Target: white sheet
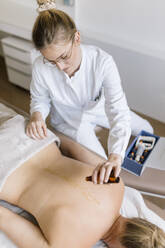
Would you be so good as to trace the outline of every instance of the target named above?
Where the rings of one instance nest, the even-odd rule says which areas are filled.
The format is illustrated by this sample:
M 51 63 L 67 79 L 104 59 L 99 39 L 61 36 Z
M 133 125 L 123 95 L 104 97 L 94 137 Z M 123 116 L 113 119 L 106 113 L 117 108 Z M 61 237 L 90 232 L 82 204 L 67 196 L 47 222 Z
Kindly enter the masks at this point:
M 146 205 L 141 194 L 136 190 L 125 186 L 125 190 L 124 197 L 122 205 L 120 212 L 122 216 L 129 218 L 135 217 L 139 217 L 147 220 L 156 225 L 165 231 L 165 221 L 156 214 L 146 206 Z
M 34 140 L 28 137 L 25 133 L 26 120 L 23 116 L 19 115 L 17 115 L 4 122 L 3 123 L 0 127 L 0 190 L 2 190 L 2 188 L 7 178 L 13 171 L 39 151 L 50 144 L 51 143 L 55 141 L 59 143 L 59 140 L 57 136 L 50 131 L 48 129 L 48 137 L 42 140 Z

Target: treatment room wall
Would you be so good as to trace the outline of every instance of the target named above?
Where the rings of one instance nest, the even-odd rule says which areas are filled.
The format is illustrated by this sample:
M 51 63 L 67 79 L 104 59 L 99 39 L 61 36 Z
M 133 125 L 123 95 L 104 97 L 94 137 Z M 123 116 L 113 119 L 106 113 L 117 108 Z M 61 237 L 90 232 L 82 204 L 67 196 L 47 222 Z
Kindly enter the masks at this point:
M 108 40 L 119 44 L 125 47 L 126 45 L 130 49 L 138 50 L 145 53 L 147 52 L 158 54 L 162 57 L 161 53 L 162 51 L 165 59 L 165 34 L 164 29 L 165 17 L 164 13 L 165 11 L 165 0 L 114 0 L 76 0 L 76 21 L 78 24 L 79 28 L 89 35 L 100 39 L 104 41 Z
M 112 54 L 119 68 L 123 84 L 130 107 L 135 110 L 159 120 L 165 122 L 165 108 L 161 108 L 160 106 L 165 106 L 165 75 L 164 71 L 165 65 L 165 32 L 163 32 L 164 28 L 165 18 L 164 12 L 165 8 L 165 0 L 109 0 L 89 0 L 76 0 L 76 21 L 83 36 L 84 41 L 88 43 L 100 46 L 107 51 Z

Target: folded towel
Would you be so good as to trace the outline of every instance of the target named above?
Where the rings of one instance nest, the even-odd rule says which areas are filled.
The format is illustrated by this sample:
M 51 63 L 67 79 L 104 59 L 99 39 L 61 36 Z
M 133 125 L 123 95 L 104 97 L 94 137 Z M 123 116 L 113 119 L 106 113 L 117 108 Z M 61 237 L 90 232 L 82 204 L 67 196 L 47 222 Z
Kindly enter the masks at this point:
M 59 143 L 60 142 L 58 138 L 55 134 L 48 130 L 48 137 L 42 140 L 35 140 L 28 137 L 25 133 L 25 128 L 27 120 L 22 116 L 20 115 L 15 115 L 15 116 L 2 123 L 0 126 L 0 181 L 0 191 L 1 191 L 4 184 L 9 175 L 17 168 L 22 164 L 29 159 L 35 154 L 45 147 L 49 145 L 50 143 L 55 142 Z

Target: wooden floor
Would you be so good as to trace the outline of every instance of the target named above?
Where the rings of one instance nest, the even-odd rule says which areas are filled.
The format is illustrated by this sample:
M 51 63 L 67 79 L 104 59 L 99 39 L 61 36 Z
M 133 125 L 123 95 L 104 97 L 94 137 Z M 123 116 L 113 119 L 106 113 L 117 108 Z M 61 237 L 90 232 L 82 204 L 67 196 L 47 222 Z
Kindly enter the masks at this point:
M 21 109 L 24 111 L 29 113 L 30 95 L 28 91 L 21 88 L 10 83 L 8 80 L 7 74 L 5 66 L 4 60 L 1 56 L 0 59 L 0 98 L 1 98 Z M 165 124 L 146 116 L 139 114 L 143 117 L 144 117 L 150 122 L 154 129 L 155 134 L 161 136 L 165 136 Z M 165 200 L 157 200 L 157 198 L 149 197 L 145 197 L 154 202 L 158 205 L 163 208 L 165 208 Z
M 0 98 L 1 98 L 14 105 L 19 108 L 20 108 L 26 112 L 29 112 L 30 96 L 29 92 L 23 89 L 12 84 L 8 81 L 7 73 L 4 61 L 2 57 L 0 57 Z

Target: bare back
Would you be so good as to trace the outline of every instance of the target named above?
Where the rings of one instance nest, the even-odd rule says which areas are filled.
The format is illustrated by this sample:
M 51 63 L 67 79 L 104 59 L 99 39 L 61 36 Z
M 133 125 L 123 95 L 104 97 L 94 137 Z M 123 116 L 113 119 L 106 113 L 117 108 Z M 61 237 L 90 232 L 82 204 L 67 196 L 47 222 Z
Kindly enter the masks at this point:
M 96 185 L 90 182 L 85 182 L 85 177 L 91 175 L 94 168 L 72 159 L 62 156 L 55 143 L 53 143 L 31 158 L 13 173 L 7 180 L 1 193 L 0 198 L 23 208 L 35 216 L 47 240 L 49 240 L 56 245 L 54 246 L 60 248 L 65 246 L 68 247 L 77 248 L 77 244 L 81 244 L 83 248 L 92 246 L 96 242 L 107 232 L 118 216 L 123 196 L 124 187 L 122 181 L 118 184 Z

